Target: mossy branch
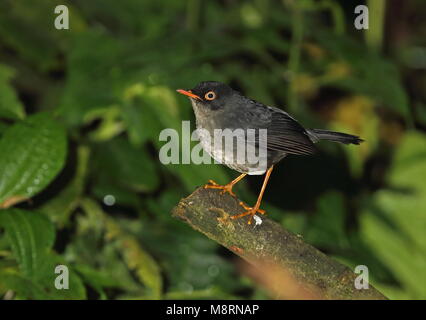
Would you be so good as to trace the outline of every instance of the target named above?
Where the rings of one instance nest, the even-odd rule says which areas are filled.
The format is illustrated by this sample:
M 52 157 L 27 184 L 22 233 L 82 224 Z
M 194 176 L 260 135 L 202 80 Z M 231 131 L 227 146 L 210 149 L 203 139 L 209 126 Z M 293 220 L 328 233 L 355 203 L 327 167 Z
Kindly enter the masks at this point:
M 356 289 L 354 283 L 355 279 L 358 275 L 354 274 L 349 268 L 337 262 L 302 240 L 302 238 L 284 229 L 277 223 L 263 216 L 261 225 L 247 224 L 247 219 L 229 219 L 229 214 L 238 214 L 245 210 L 238 204 L 238 200 L 229 195 L 221 195 L 218 190 L 200 188 L 186 198 L 182 199 L 172 212 L 173 216 L 186 222 L 193 228 L 232 251 L 253 265 L 260 267 L 273 264 L 275 269 L 279 268 L 291 277 L 292 281 L 306 292 L 305 297 L 324 299 L 387 299 L 383 295 L 370 285 L 368 289 Z M 263 269 L 263 273 L 267 274 L 268 270 Z

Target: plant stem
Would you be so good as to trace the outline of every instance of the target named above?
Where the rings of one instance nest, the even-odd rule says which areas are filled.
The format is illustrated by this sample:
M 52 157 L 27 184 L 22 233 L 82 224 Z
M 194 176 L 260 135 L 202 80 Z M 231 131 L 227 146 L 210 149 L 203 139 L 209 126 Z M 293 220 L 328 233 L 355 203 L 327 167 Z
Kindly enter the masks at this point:
M 384 22 L 385 18 L 386 4 L 385 0 L 368 0 L 369 16 L 369 29 L 365 33 L 365 39 L 367 44 L 370 48 L 379 52 L 381 51 L 383 41 L 384 33 Z
M 301 46 L 303 38 L 303 15 L 301 7 L 294 1 L 291 6 L 292 10 L 292 37 L 289 56 L 288 67 L 288 71 L 290 82 L 292 81 L 298 72 L 300 62 Z M 293 89 L 291 82 L 288 88 L 288 103 L 289 111 L 296 114 L 298 103 L 298 98 L 296 93 Z

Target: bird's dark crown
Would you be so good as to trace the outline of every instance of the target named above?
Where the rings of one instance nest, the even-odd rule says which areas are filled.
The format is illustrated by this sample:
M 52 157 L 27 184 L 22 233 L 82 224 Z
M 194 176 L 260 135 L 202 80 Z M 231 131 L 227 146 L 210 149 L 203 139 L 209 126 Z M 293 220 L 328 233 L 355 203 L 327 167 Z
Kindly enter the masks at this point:
M 196 85 L 191 91 L 194 94 L 201 98 L 201 101 L 196 101 L 196 103 L 200 103 L 205 105 L 209 107 L 210 109 L 214 110 L 221 109 L 225 103 L 227 97 L 228 97 L 233 93 L 233 89 L 227 85 L 223 83 L 215 81 L 204 81 Z M 213 92 L 215 98 L 211 99 L 207 99 L 209 98 L 208 94 Z
M 217 96 L 218 97 L 222 95 L 231 93 L 232 89 L 227 85 L 223 83 L 215 81 L 205 81 L 197 84 L 191 91 L 195 94 L 196 94 L 202 98 L 204 97 L 204 95 L 210 91 L 214 91 Z

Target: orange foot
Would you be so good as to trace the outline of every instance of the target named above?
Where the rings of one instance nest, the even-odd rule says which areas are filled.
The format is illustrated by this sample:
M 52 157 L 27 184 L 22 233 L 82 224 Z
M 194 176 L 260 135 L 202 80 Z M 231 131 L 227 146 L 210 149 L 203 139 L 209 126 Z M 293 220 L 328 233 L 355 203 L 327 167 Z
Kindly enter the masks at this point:
M 220 194 L 222 194 L 229 193 L 231 196 L 236 197 L 235 193 L 232 190 L 233 186 L 234 185 L 230 183 L 225 185 L 220 185 L 215 182 L 216 181 L 210 180 L 209 179 L 208 184 L 204 185 L 204 188 L 207 189 L 219 189 L 221 190 Z
M 237 215 L 231 216 L 231 219 L 237 219 L 248 215 L 250 216 L 248 222 L 248 224 L 251 224 L 254 216 L 257 212 L 258 213 L 263 215 L 266 214 L 266 211 L 261 209 L 256 205 L 255 207 L 250 207 L 245 204 L 242 202 L 239 203 L 246 211 L 242 213 Z

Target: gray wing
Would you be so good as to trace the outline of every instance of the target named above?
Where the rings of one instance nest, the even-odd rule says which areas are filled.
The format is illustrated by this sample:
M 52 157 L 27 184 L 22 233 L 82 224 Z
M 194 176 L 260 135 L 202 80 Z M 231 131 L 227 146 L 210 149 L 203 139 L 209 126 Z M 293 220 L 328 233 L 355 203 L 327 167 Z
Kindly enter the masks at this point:
M 315 153 L 316 149 L 307 132 L 298 122 L 287 113 L 278 108 L 266 106 L 251 99 L 246 117 L 251 119 L 250 123 L 257 123 L 259 128 L 267 129 L 267 149 L 295 155 L 307 155 Z M 263 138 L 258 136 L 256 143 L 261 143 Z

